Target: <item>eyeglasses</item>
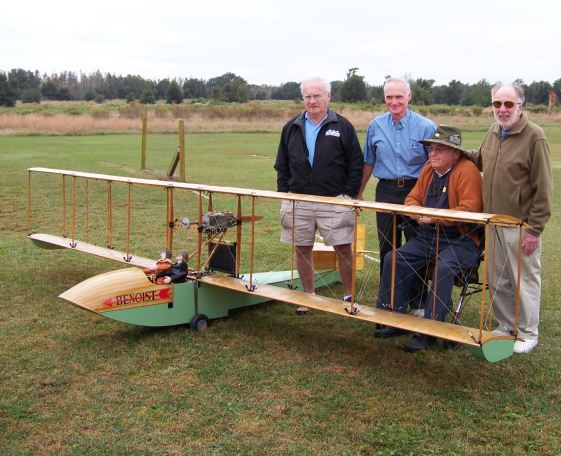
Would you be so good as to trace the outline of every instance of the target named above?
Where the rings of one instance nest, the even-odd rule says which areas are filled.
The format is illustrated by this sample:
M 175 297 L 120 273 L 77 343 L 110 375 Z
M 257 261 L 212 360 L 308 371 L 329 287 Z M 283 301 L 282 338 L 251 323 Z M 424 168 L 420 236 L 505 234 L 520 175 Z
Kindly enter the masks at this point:
M 451 148 L 444 146 L 429 146 L 428 148 L 428 152 L 440 153 L 444 151 L 448 150 Z
M 507 109 L 511 109 L 516 105 L 521 105 L 521 103 L 519 103 L 511 101 L 506 101 L 502 102 L 497 100 L 498 101 L 493 101 L 492 104 L 494 108 L 499 109 L 503 104 Z
M 309 95 L 303 96 L 303 99 L 307 101 L 318 100 L 320 99 L 325 95 L 321 94 L 315 94 L 313 95 Z

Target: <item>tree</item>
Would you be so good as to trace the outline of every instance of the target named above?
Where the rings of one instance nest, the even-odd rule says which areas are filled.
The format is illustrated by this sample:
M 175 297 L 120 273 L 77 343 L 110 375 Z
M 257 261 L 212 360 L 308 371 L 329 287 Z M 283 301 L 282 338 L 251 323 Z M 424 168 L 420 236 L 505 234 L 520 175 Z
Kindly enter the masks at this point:
M 232 73 L 226 73 L 222 75 L 208 80 L 207 87 L 212 94 L 212 98 L 216 100 L 230 102 L 246 102 L 248 98 L 247 87 L 247 82 L 242 78 Z
M 553 82 L 552 89 L 556 92 L 557 96 L 558 99 L 561 100 L 561 78 Z
M 370 91 L 369 97 L 373 104 L 374 103 L 384 103 L 385 100 L 383 88 L 383 84 L 378 86 L 373 86 L 369 87 L 369 93 Z
M 340 94 L 343 81 L 331 81 L 331 100 L 334 101 L 341 101 Z
M 419 78 L 414 81 L 410 81 L 411 89 L 413 96 L 413 100 L 415 104 L 420 105 L 429 105 L 434 103 L 432 90 L 435 81 L 432 79 L 427 79 Z
M 140 76 L 136 75 L 127 75 L 122 81 L 122 85 L 119 91 L 119 98 L 129 98 L 132 96 L 133 99 L 139 99 L 142 93 L 147 87 L 147 81 Z
M 219 100 L 229 102 L 237 102 L 242 103 L 248 100 L 247 86 L 246 81 L 240 78 L 228 83 L 221 88 L 220 95 L 218 98 Z
M 170 84 L 167 91 L 166 96 L 166 102 L 172 104 L 181 104 L 183 101 L 183 92 L 177 81 L 173 80 Z
M 13 84 L 17 92 L 17 98 L 21 98 L 23 93 L 33 89 L 38 90 L 41 84 L 41 79 L 39 73 L 36 71 L 34 74 L 33 72 L 21 69 L 13 69 L 9 71 L 7 76 L 9 81 Z
M 21 94 L 21 101 L 24 103 L 40 103 L 41 99 L 41 94 L 39 89 L 37 88 L 29 88 L 24 90 Z
M 280 87 L 272 92 L 271 98 L 277 100 L 297 100 L 301 98 L 300 84 L 291 80 L 290 82 L 283 83 Z
M 184 97 L 189 99 L 206 98 L 208 97 L 208 91 L 206 81 L 202 79 L 190 78 L 185 80 L 183 84 L 183 91 Z
M 43 80 L 43 83 L 41 87 L 41 93 L 43 98 L 49 100 L 58 100 L 58 88 L 54 80 L 49 77 L 49 78 Z
M 348 70 L 348 71 L 346 80 L 343 83 L 340 90 L 340 97 L 341 101 L 346 102 L 352 102 L 354 103 L 367 100 L 367 91 L 366 84 L 364 81 L 364 77 L 357 74 L 358 68 L 352 68 Z
M 156 100 L 155 95 L 153 91 L 149 89 L 146 89 L 142 94 L 139 100 L 141 104 L 154 104 Z
M 162 79 L 156 84 L 155 93 L 156 99 L 166 99 L 169 88 L 169 87 L 171 83 L 169 79 Z
M 17 91 L 14 83 L 9 81 L 7 76 L 4 72 L 0 72 L 0 106 L 6 106 L 10 107 L 15 106 L 16 102 L 16 97 Z
M 549 82 L 543 81 L 539 81 L 537 82 L 533 82 L 529 85 L 524 87 L 526 100 L 527 102 L 535 104 L 543 104 L 547 105 L 549 102 L 549 92 L 554 88 Z
M 460 104 L 466 106 L 466 105 L 489 106 L 491 103 L 491 84 L 487 80 L 483 79 L 478 82 L 478 83 L 468 86 L 466 91 L 464 95 L 460 101 Z

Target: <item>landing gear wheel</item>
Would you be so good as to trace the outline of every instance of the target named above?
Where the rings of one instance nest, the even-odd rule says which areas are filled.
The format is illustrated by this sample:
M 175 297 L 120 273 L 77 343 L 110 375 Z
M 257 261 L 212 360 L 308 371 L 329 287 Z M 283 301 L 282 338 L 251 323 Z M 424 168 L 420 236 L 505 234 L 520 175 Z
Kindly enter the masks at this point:
M 196 314 L 192 319 L 190 323 L 190 328 L 198 332 L 201 332 L 207 329 L 209 322 L 209 320 L 207 316 L 203 314 Z

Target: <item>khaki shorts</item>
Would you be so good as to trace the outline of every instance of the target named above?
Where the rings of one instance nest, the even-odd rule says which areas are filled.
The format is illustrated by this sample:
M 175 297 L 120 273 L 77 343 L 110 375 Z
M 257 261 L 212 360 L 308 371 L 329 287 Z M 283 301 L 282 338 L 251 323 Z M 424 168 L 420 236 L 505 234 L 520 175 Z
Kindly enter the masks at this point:
M 280 212 L 282 228 L 280 241 L 285 243 L 292 244 L 292 226 L 294 221 L 295 246 L 313 246 L 315 239 L 315 234 L 318 228 L 326 246 L 335 246 L 353 243 L 354 236 L 354 208 L 320 203 L 302 202 L 283 201 Z M 338 198 L 349 198 L 342 195 Z M 296 212 L 293 217 L 293 207 Z

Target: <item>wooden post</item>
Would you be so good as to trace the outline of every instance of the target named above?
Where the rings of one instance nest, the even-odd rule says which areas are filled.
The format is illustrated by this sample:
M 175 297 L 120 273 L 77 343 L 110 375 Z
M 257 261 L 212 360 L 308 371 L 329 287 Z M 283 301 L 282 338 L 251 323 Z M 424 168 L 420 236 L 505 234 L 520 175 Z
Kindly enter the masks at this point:
M 180 174 L 180 178 L 181 182 L 185 182 L 186 177 L 185 174 L 185 149 L 184 126 L 184 120 L 180 119 L 178 123 L 179 149 L 179 158 Z
M 147 118 L 145 114 L 142 118 L 141 149 L 141 169 L 146 169 L 146 147 L 147 125 Z

